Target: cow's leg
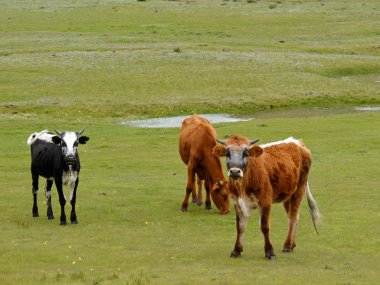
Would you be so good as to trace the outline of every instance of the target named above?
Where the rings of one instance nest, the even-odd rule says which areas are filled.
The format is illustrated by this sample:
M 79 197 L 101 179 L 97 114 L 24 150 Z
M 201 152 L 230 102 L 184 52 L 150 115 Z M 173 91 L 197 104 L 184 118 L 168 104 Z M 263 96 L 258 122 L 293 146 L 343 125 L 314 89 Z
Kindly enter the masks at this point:
M 197 194 L 195 186 L 192 190 L 192 194 L 191 192 L 192 198 L 192 203 L 193 205 L 197 205 Z M 196 180 L 198 182 L 199 177 L 197 175 Z
M 49 220 L 54 219 L 53 210 L 52 211 L 51 200 L 51 190 L 53 183 L 53 181 L 48 179 L 46 180 L 45 193 L 45 194 L 47 206 L 47 216 Z
M 34 173 L 32 173 L 32 186 L 33 202 L 33 206 L 32 211 L 33 217 L 39 217 L 37 201 L 38 187 L 38 183 L 39 175 Z
M 188 203 L 190 195 L 194 190 L 195 176 L 195 172 L 192 165 L 191 160 L 188 164 L 188 179 L 186 189 L 185 197 L 182 204 L 181 209 L 182 212 L 186 212 L 188 207 Z
M 66 199 L 63 193 L 62 180 L 62 178 L 60 177 L 56 177 L 55 180 L 56 187 L 58 192 L 61 209 L 60 224 L 61 225 L 65 225 L 67 224 L 66 221 L 65 209 Z
M 77 187 L 79 182 L 79 178 L 77 178 L 74 185 L 71 193 L 70 202 L 72 207 L 71 212 L 70 218 L 71 222 L 71 224 L 78 224 L 77 218 L 75 210 L 76 199 L 76 195 Z
M 264 236 L 265 244 L 264 248 L 265 252 L 265 258 L 270 259 L 275 259 L 276 257 L 272 244 L 270 240 L 270 218 L 271 204 L 267 204 L 269 205 L 261 206 L 261 219 L 260 217 L 261 230 Z
M 203 201 L 202 194 L 202 182 L 201 178 L 197 175 L 197 181 L 198 191 L 196 194 L 196 190 L 194 187 L 193 192 L 193 204 L 199 206 L 203 205 L 202 204 L 202 199 Z
M 243 250 L 243 241 L 244 233 L 246 229 L 247 225 L 248 217 L 244 216 L 238 207 L 234 204 L 236 216 L 236 222 L 237 236 L 234 248 L 230 255 L 231 258 L 235 258 L 239 256 Z
M 210 185 L 208 181 L 206 179 L 205 184 L 206 197 L 205 202 L 205 208 L 206 210 L 210 210 L 212 209 L 211 204 Z
M 297 226 L 299 218 L 299 212 L 302 199 L 302 192 L 296 192 L 288 201 L 284 203 L 284 206 L 287 212 L 288 218 L 288 232 L 283 248 L 283 252 L 292 252 L 293 250 L 296 246 L 296 241 L 295 241 Z

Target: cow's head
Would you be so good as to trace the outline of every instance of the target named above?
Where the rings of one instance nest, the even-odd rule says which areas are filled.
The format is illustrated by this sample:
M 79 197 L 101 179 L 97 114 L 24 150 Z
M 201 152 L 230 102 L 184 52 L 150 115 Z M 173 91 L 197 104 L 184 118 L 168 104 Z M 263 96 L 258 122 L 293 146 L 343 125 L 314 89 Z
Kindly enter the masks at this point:
M 89 137 L 85 136 L 81 136 L 81 135 L 84 131 L 84 129 L 78 132 L 70 131 L 61 132 L 57 130 L 54 131 L 58 134 L 58 136 L 54 136 L 52 137 L 52 141 L 56 144 L 60 146 L 62 153 L 63 156 L 65 160 L 68 165 L 75 165 L 78 155 L 78 145 L 81 144 L 85 144 L 89 139 Z
M 212 185 L 211 197 L 214 203 L 219 210 L 221 215 L 222 214 L 226 214 L 230 212 L 229 203 L 229 194 L 228 183 L 223 179 L 219 179 L 215 182 L 213 186 Z
M 220 157 L 226 157 L 226 160 L 228 172 L 228 176 L 233 179 L 239 179 L 243 177 L 244 170 L 247 164 L 249 157 L 258 157 L 263 153 L 263 149 L 259 146 L 253 145 L 259 140 L 250 140 L 244 137 L 239 137 L 233 134 L 227 141 L 223 141 L 217 140 L 221 145 L 215 146 L 213 150 L 214 154 Z

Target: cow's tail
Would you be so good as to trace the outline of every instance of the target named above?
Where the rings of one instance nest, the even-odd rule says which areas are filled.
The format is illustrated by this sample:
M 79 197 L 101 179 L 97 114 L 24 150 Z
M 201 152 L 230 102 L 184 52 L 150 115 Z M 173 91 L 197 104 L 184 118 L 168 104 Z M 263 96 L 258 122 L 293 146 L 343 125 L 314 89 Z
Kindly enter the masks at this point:
M 36 140 L 45 134 L 46 134 L 50 131 L 46 130 L 44 130 L 38 133 L 36 132 L 30 135 L 27 141 L 27 143 L 28 145 L 32 145 Z
M 308 181 L 307 183 L 306 190 L 308 204 L 309 208 L 309 212 L 311 215 L 315 230 L 317 234 L 318 236 L 319 234 L 316 224 L 322 220 L 322 215 L 319 211 L 317 205 L 317 204 L 311 193 Z

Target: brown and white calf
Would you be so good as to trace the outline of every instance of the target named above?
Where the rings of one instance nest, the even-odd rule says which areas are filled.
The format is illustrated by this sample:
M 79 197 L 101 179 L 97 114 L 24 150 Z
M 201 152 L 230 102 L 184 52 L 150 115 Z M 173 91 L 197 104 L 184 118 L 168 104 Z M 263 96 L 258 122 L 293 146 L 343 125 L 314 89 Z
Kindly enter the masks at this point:
M 292 252 L 296 244 L 295 237 L 301 202 L 306 192 L 310 212 L 314 225 L 321 217 L 308 185 L 308 176 L 312 161 L 311 153 L 301 141 L 291 138 L 281 141 L 260 146 L 254 145 L 258 140 L 252 141 L 246 138 L 233 135 L 228 141 L 217 141 L 223 145 L 214 146 L 214 153 L 220 157 L 226 157 L 229 180 L 229 189 L 234 202 L 236 216 L 237 238 L 231 257 L 239 257 L 243 249 L 243 237 L 249 217 L 255 208 L 259 208 L 261 229 L 265 240 L 265 258 L 274 259 L 275 255 L 270 238 L 270 216 L 272 203 L 282 202 L 288 215 L 288 233 L 283 246 L 283 252 Z
M 200 205 L 202 204 L 201 184 L 203 179 L 206 192 L 206 199 L 205 203 L 206 209 L 211 209 L 211 201 L 210 196 L 221 214 L 230 213 L 228 184 L 223 174 L 220 158 L 213 154 L 213 149 L 216 144 L 216 131 L 207 119 L 197 115 L 193 115 L 184 120 L 180 131 L 179 144 L 179 151 L 182 161 L 187 165 L 188 177 L 186 188 L 186 193 L 181 208 L 183 212 L 187 211 L 190 194 L 193 194 L 193 203 Z M 199 192 L 197 198 L 195 194 L 195 176 L 197 176 Z

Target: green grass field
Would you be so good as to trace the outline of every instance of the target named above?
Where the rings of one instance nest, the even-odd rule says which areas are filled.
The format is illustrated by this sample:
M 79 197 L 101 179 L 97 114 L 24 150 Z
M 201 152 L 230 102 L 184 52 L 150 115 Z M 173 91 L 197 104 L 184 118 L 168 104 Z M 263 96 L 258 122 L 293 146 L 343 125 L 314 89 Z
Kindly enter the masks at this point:
M 380 106 L 379 13 L 378 1 L 250 1 L 159 1 L 87 0 L 51 1 L 0 0 L 0 197 L 0 284 L 263 284 L 377 284 L 380 277 L 379 170 L 380 112 L 353 111 L 353 106 Z M 281 205 L 273 205 L 271 238 L 278 256 L 273 262 L 264 259 L 263 238 L 259 229 L 257 212 L 250 218 L 242 258 L 229 259 L 236 235 L 234 213 L 221 217 L 214 206 L 211 212 L 192 205 L 186 214 L 179 211 L 185 193 L 186 169 L 178 154 L 178 129 L 144 129 L 120 125 L 122 121 L 139 118 L 189 114 L 194 113 L 228 113 L 257 118 L 253 121 L 214 125 L 220 137 L 234 133 L 260 139 L 264 143 L 292 136 L 303 139 L 314 155 L 310 182 L 311 190 L 324 216 L 324 223 L 319 226 L 320 236 L 316 236 L 305 201 L 302 206 L 296 250 L 293 254 L 282 254 L 281 250 L 287 229 L 287 218 Z M 91 141 L 79 149 L 82 165 L 77 201 L 78 225 L 59 226 L 59 202 L 55 188 L 52 200 L 56 220 L 47 221 L 42 178 L 39 196 L 40 218 L 33 218 L 29 150 L 26 141 L 30 133 L 48 128 L 79 130 L 84 127 Z

